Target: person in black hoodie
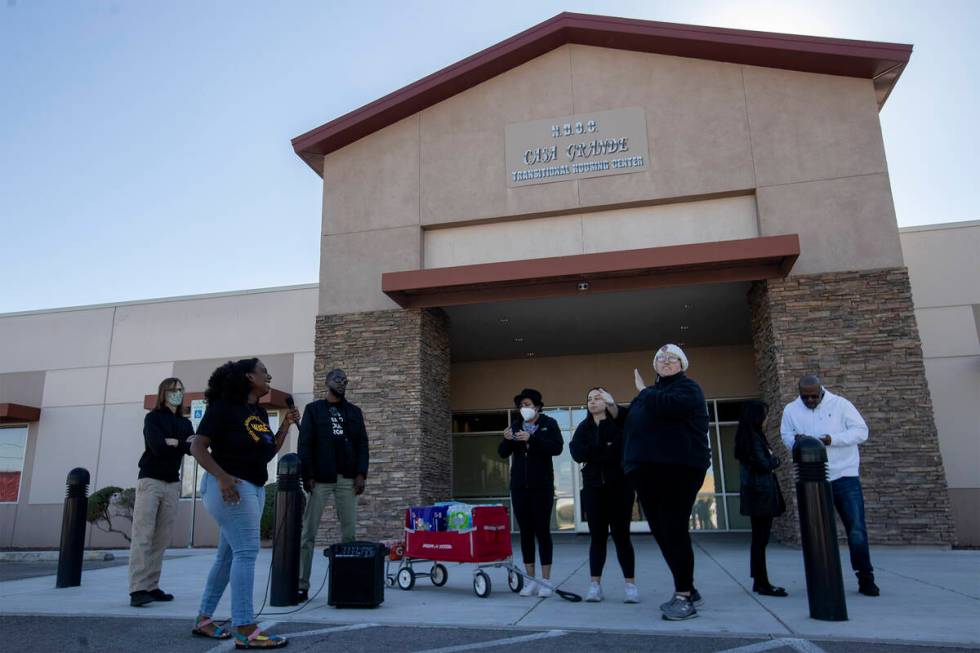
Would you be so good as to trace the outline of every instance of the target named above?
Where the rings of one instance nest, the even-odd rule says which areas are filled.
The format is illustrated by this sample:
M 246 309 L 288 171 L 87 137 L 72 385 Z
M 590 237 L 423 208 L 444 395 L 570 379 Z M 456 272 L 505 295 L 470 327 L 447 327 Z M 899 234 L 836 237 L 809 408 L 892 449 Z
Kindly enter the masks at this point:
M 768 405 L 760 401 L 745 402 L 736 433 L 734 456 L 740 463 L 740 514 L 750 517 L 752 529 L 750 560 L 750 572 L 753 579 L 753 591 L 766 596 L 784 597 L 788 595 L 785 589 L 771 584 L 768 577 L 765 551 L 769 540 L 773 519 L 785 512 L 785 502 L 774 470 L 780 466 L 780 459 L 773 455 L 765 435 L 765 429 L 768 419 Z
M 660 606 L 664 620 L 681 620 L 697 616 L 696 603 L 700 602 L 700 595 L 694 587 L 694 557 L 688 529 L 691 510 L 710 464 L 710 453 L 707 436 L 709 422 L 704 394 L 700 386 L 686 375 L 689 360 L 679 346 L 669 344 L 662 347 L 654 356 L 654 366 L 658 376 L 656 384 L 643 388 L 631 404 L 626 420 L 623 466 L 637 494 L 653 534 L 673 577 L 675 588 L 674 597 Z M 637 386 L 643 387 L 642 377 L 635 371 Z
M 564 443 L 559 425 L 554 419 L 541 413 L 543 406 L 541 393 L 534 389 L 526 388 L 513 399 L 521 414 L 504 433 L 497 451 L 502 458 L 512 457 L 510 486 L 513 510 L 519 527 L 522 553 L 527 575 L 535 577 L 535 538 L 540 552 L 541 577 L 549 581 L 552 561 L 552 545 L 550 526 L 554 500 L 554 475 L 552 457 L 562 454 Z M 553 591 L 530 580 L 521 591 L 521 596 L 549 597 Z
M 184 387 L 180 379 L 171 377 L 163 380 L 158 387 L 158 393 L 154 409 L 145 416 L 143 433 L 145 448 L 139 462 L 139 472 L 133 514 L 129 566 L 130 606 L 139 607 L 155 601 L 172 601 L 174 596 L 158 588 L 163 556 L 170 541 L 180 497 L 180 470 L 184 455 L 189 455 L 190 439 L 193 435 L 193 427 L 189 419 L 183 416 L 183 401 Z
M 306 406 L 301 423 L 298 444 L 298 454 L 301 460 L 304 489 L 310 494 L 304 513 L 301 546 L 299 597 L 300 601 L 307 601 L 315 539 L 327 498 L 332 494 L 343 542 L 355 541 L 357 497 L 364 492 L 369 460 L 369 450 L 364 418 L 361 409 L 346 399 L 348 380 L 344 370 L 334 369 L 326 374 L 326 398 L 312 402 Z
M 589 554 L 591 581 L 585 600 L 589 602 L 602 601 L 601 577 L 606 558 L 607 539 L 611 531 L 618 559 L 625 578 L 625 603 L 639 603 L 639 595 L 635 583 L 635 554 L 630 538 L 630 527 L 635 494 L 622 469 L 623 442 L 622 427 L 626 412 L 618 407 L 610 394 L 601 387 L 595 387 L 589 391 L 587 399 L 588 416 L 578 425 L 569 446 L 572 457 L 576 462 L 584 463 L 581 473 L 583 482 L 582 503 L 590 531 L 591 541 Z

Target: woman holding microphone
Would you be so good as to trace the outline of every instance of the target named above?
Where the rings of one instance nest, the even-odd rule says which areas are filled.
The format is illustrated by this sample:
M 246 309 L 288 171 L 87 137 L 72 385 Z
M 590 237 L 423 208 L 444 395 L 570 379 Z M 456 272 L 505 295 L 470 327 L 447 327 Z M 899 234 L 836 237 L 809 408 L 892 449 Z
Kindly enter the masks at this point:
M 585 600 L 590 603 L 602 601 L 601 577 L 606 558 L 607 540 L 611 531 L 619 563 L 625 577 L 625 603 L 639 603 L 639 595 L 634 578 L 635 556 L 630 537 L 630 527 L 635 494 L 622 469 L 623 442 L 622 425 L 626 411 L 619 408 L 609 393 L 600 387 L 590 389 L 587 398 L 587 409 L 589 414 L 577 427 L 570 443 L 570 451 L 574 461 L 585 464 L 581 472 L 583 484 L 582 499 L 591 538 L 589 558 L 591 581 Z
M 522 556 L 528 576 L 535 578 L 535 540 L 537 540 L 541 566 L 541 576 L 547 582 L 550 578 L 552 559 L 552 545 L 550 525 L 554 501 L 554 475 L 552 458 L 562 453 L 564 443 L 559 425 L 554 419 L 541 413 L 543 406 L 541 392 L 527 387 L 513 399 L 521 414 L 504 433 L 497 452 L 503 458 L 512 457 L 510 485 L 513 509 L 520 531 Z M 531 580 L 525 584 L 519 595 L 546 598 L 552 595 L 552 590 Z
M 265 365 L 257 357 L 223 364 L 211 375 L 205 395 L 208 405 L 190 450 L 205 471 L 201 484 L 201 494 L 205 507 L 220 527 L 218 551 L 208 578 L 193 631 L 195 635 L 224 639 L 234 636 L 236 648 L 278 648 L 288 644 L 285 638 L 265 634 L 258 628 L 253 611 L 253 593 L 255 561 L 259 548 L 259 524 L 264 505 L 264 486 L 267 481 L 267 464 L 282 447 L 290 425 L 299 421 L 298 411 L 294 408 L 287 411 L 277 433 L 272 434 L 267 413 L 257 401 L 271 390 L 271 378 Z M 230 633 L 212 622 L 214 611 L 229 581 L 231 585 L 231 604 L 234 629 Z

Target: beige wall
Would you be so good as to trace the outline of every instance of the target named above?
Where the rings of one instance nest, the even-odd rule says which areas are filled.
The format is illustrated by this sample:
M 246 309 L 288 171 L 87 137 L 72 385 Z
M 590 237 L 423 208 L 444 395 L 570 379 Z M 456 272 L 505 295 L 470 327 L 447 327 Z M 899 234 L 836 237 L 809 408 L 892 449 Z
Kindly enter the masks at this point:
M 175 374 L 183 378 L 188 391 L 203 391 L 210 372 L 223 361 L 258 354 L 268 364 L 275 388 L 294 393 L 301 410 L 313 395 L 313 333 L 318 291 L 316 285 L 267 290 L 0 316 L 0 401 L 40 406 L 42 418 L 30 428 L 19 504 L 0 506 L 0 546 L 57 546 L 67 471 L 76 466 L 86 467 L 92 476 L 91 492 L 108 485 L 134 487 L 137 477 L 137 462 L 143 450 L 144 395 L 154 394 L 161 379 Z M 175 532 L 174 545 L 185 545 L 191 501 L 181 501 L 181 526 Z M 90 530 L 90 546 L 123 545 L 122 538 Z M 197 543 L 214 543 L 214 527 L 202 526 Z M 202 508 L 197 521 L 211 522 Z M 295 437 L 287 445 L 295 451 Z
M 980 304 L 980 257 L 980 221 L 902 229 L 901 237 L 904 256 L 908 267 L 929 385 L 959 544 L 980 545 L 980 444 L 980 326 L 977 321 Z
M 520 238 L 536 239 L 549 254 L 583 252 L 582 241 L 597 243 L 597 252 L 633 242 L 656 244 L 663 241 L 662 221 L 637 219 L 637 215 L 687 213 L 691 220 L 678 223 L 673 239 L 695 242 L 753 235 L 800 234 L 802 251 L 793 273 L 870 269 L 903 264 L 873 87 L 869 80 L 779 70 L 578 45 L 565 45 L 325 156 L 320 314 L 333 314 L 395 307 L 380 291 L 381 272 L 482 262 L 522 257 Z M 504 166 L 504 133 L 506 124 L 633 106 L 644 108 L 648 128 L 649 170 L 628 174 L 507 188 Z M 698 200 L 733 193 L 758 197 L 756 225 L 742 225 L 742 207 L 735 208 L 733 224 L 697 214 L 706 206 Z M 614 234 L 628 234 L 629 241 L 584 231 L 606 226 Z M 555 216 L 532 224 L 505 221 Z M 473 252 L 472 242 L 491 244 Z M 463 222 L 464 230 L 441 231 Z M 655 205 L 679 201 L 670 209 Z
M 653 383 L 652 350 L 635 352 L 453 363 L 451 370 L 451 404 L 453 410 L 499 409 L 512 406 L 512 397 L 525 387 L 537 388 L 542 394 L 546 406 L 569 405 L 583 405 L 588 388 L 599 385 L 607 388 L 620 403 L 628 403 L 637 393 L 633 383 L 633 370 L 638 368 L 647 383 Z M 686 350 L 690 362 L 689 375 L 701 385 L 707 398 L 741 398 L 759 396 L 759 387 L 755 369 L 754 352 L 751 346 L 693 348 Z
M 549 256 L 558 256 L 758 237 L 759 233 L 755 196 L 743 196 L 533 219 L 428 230 L 424 232 L 424 268 L 431 268 L 541 257 L 543 246 Z

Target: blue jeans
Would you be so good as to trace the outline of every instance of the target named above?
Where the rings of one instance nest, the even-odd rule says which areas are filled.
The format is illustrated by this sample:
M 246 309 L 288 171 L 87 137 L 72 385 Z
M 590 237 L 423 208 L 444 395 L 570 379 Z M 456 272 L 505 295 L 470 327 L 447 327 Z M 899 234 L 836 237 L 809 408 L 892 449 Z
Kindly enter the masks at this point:
M 869 545 L 866 524 L 862 489 L 860 479 L 856 477 L 842 477 L 831 482 L 834 503 L 836 510 L 840 517 L 847 535 L 852 567 L 859 577 L 866 576 L 872 576 L 873 570 L 870 558 Z
M 253 592 L 255 563 L 260 543 L 259 537 L 260 521 L 265 499 L 265 489 L 240 479 L 236 487 L 240 496 L 239 504 L 229 504 L 223 500 L 217 480 L 211 475 L 205 472 L 202 480 L 200 493 L 205 507 L 220 527 L 219 542 L 216 558 L 209 573 L 198 614 L 211 617 L 229 581 L 231 585 L 232 621 L 235 627 L 255 623 L 253 611 Z

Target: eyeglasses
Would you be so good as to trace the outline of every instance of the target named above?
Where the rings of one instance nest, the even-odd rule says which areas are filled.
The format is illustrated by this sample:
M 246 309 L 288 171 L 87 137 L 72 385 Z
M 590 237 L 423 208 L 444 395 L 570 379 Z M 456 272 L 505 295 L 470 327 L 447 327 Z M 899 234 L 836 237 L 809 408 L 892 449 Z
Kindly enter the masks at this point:
M 680 363 L 680 359 L 676 356 L 670 355 L 672 356 L 657 356 L 657 362 L 665 363 L 676 364 Z

